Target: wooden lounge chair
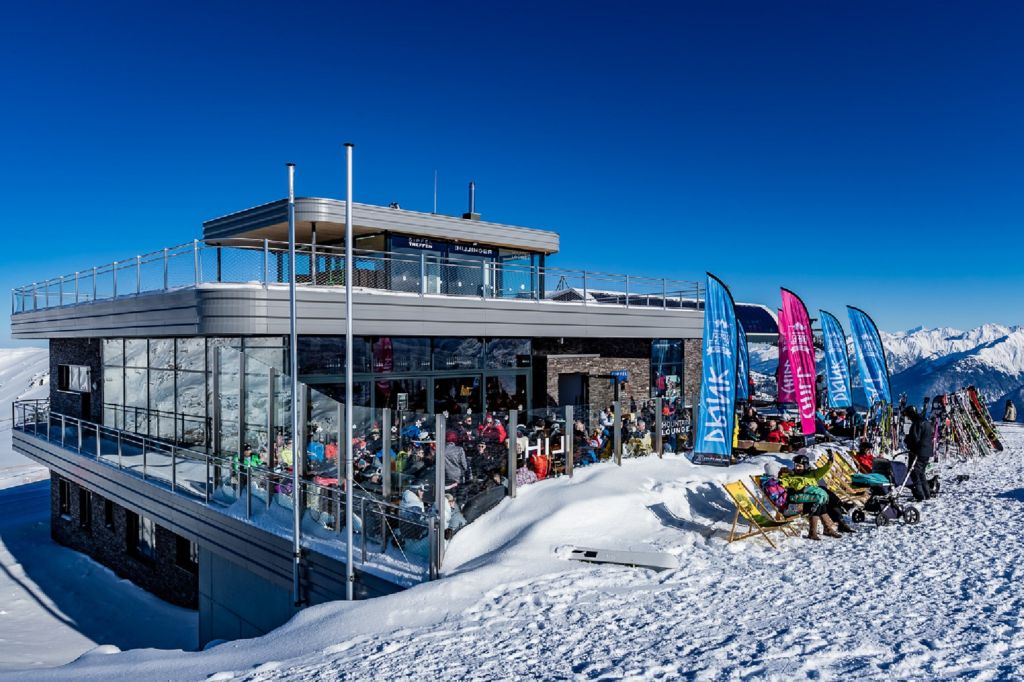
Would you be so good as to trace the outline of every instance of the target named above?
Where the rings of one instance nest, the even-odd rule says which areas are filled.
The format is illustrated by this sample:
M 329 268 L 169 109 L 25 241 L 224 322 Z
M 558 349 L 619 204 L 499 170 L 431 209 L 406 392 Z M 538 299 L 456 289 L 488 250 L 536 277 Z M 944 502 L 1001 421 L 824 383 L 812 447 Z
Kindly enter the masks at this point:
M 742 480 L 722 484 L 726 491 L 735 504 L 736 509 L 727 542 L 732 542 L 760 534 L 774 550 L 778 548 L 765 531 L 774 530 L 780 530 L 788 534 L 791 520 L 779 521 L 766 514 L 760 507 L 756 499 L 745 486 Z M 736 529 L 741 516 L 749 527 L 746 533 L 738 534 Z
M 847 503 L 863 504 L 870 495 L 870 490 L 854 488 L 851 483 L 850 478 L 853 472 L 847 468 L 845 461 L 840 455 L 835 455 L 834 464 L 828 475 L 824 479 L 829 488 L 842 502 Z M 815 465 L 821 467 L 827 460 L 827 456 L 822 456 Z

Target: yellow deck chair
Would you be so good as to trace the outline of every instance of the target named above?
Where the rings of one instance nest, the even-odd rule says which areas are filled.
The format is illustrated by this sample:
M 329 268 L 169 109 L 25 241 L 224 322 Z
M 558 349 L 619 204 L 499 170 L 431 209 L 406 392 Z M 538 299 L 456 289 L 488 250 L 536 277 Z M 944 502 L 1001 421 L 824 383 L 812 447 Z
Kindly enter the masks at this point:
M 833 466 L 824 480 L 829 488 L 843 503 L 863 503 L 870 495 L 870 491 L 866 489 L 859 489 L 852 486 L 850 478 L 852 474 L 846 467 L 844 460 L 836 454 Z M 827 461 L 827 456 L 823 455 L 816 463 L 817 467 L 823 466 Z
M 791 520 L 779 521 L 766 514 L 760 507 L 756 499 L 745 486 L 742 480 L 722 484 L 726 491 L 732 499 L 736 508 L 727 542 L 732 542 L 760 534 L 769 544 L 774 549 L 778 549 L 766 531 L 771 530 L 781 530 L 788 534 L 788 527 L 792 522 Z M 741 516 L 748 525 L 747 533 L 738 534 L 736 529 Z

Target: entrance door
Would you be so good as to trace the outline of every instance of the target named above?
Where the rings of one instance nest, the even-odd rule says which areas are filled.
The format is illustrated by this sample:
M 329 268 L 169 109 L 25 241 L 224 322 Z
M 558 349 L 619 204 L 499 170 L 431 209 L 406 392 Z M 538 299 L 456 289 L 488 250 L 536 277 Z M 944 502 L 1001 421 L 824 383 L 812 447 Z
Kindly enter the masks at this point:
M 449 416 L 458 415 L 472 414 L 478 417 L 482 411 L 481 375 L 470 375 L 472 376 L 436 378 L 434 382 L 434 412 L 439 413 L 447 410 Z
M 560 406 L 564 406 L 571 405 L 575 406 L 588 404 L 587 395 L 588 382 L 587 381 L 587 375 L 582 373 L 566 373 L 558 375 L 558 393 Z

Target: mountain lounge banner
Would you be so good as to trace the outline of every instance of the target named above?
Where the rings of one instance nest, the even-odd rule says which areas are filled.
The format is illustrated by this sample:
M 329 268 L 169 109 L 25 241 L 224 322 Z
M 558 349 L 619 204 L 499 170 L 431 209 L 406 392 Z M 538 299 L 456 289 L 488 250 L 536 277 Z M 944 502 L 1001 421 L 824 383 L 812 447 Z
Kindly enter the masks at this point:
M 795 403 L 797 399 L 787 347 L 786 337 L 782 330 L 786 327 L 784 310 L 778 309 L 778 321 L 779 337 L 778 341 L 779 357 L 776 374 L 777 386 L 777 400 L 778 404 Z
M 693 458 L 693 463 L 728 465 L 731 461 L 735 412 L 738 339 L 738 333 L 734 302 L 728 289 L 719 279 L 708 273 L 704 309 L 702 380 L 700 394 L 698 421 Z
M 784 287 L 781 291 L 782 299 L 782 307 L 785 323 L 782 328 L 786 341 L 787 349 L 796 395 L 796 401 L 801 422 L 802 432 L 805 436 L 814 436 L 816 423 L 816 410 L 815 385 L 816 380 L 815 357 L 812 332 L 809 317 L 805 306 L 799 297 Z
M 836 317 L 824 310 L 819 310 L 824 343 L 828 408 L 849 408 L 852 404 L 852 395 L 845 333 L 840 323 Z
M 880 400 L 892 405 L 888 370 L 884 350 L 878 330 L 872 319 L 863 311 L 855 307 L 847 306 L 855 352 L 859 369 L 868 403 L 873 404 Z
M 736 388 L 736 400 L 750 400 L 749 369 L 749 355 L 747 337 L 742 323 L 737 319 L 738 341 Z

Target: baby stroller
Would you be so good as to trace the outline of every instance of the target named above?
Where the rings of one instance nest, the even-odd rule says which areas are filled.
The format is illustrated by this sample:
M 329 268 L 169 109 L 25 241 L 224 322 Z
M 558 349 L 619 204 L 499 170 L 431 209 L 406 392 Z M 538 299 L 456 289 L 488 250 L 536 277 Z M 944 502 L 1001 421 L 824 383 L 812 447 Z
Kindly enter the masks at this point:
M 909 480 L 909 472 L 906 463 L 893 460 L 875 459 L 871 473 L 884 475 L 889 483 L 885 485 L 875 485 L 870 487 L 871 495 L 862 507 L 853 511 L 850 516 L 854 522 L 865 522 L 866 513 L 875 513 L 875 524 L 880 527 L 900 519 L 907 524 L 917 524 L 920 520 L 920 512 L 914 505 L 900 504 L 899 497 Z

